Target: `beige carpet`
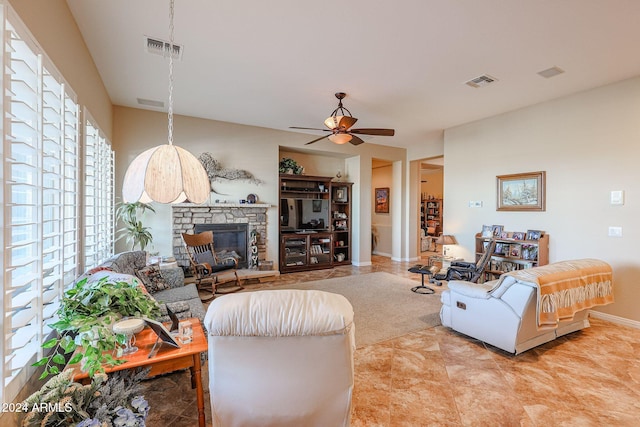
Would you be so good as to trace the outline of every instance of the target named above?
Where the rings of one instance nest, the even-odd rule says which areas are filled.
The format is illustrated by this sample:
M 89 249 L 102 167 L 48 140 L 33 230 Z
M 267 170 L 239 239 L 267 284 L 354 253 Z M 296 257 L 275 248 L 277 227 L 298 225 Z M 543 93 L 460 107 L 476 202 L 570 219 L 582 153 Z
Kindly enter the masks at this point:
M 414 331 L 440 325 L 439 311 L 441 306 L 439 294 L 422 295 L 412 292 L 411 288 L 419 284 L 419 282 L 384 272 L 377 272 L 367 274 L 315 281 L 277 287 L 281 289 L 315 289 L 344 295 L 351 303 L 354 309 L 354 319 L 356 335 L 356 346 L 360 347 L 393 338 Z

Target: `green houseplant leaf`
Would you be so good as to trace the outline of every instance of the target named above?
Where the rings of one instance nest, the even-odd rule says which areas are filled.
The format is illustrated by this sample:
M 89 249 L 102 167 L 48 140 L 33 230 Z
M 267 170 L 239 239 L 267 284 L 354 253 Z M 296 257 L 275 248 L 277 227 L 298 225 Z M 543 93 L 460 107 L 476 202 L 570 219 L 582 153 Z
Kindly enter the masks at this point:
M 81 362 L 81 368 L 92 376 L 105 370 L 103 365 L 116 365 L 124 362 L 112 357 L 111 353 L 124 343 L 124 337 L 114 333 L 111 325 L 122 317 L 157 317 L 160 312 L 158 303 L 143 291 L 141 287 L 122 281 L 115 281 L 106 276 L 95 282 L 89 282 L 85 279 L 79 281 L 70 289 L 65 294 L 57 313 L 59 320 L 51 325 L 60 335 L 45 342 L 42 347 L 54 349 L 48 356 L 37 361 L 33 366 L 46 366 L 42 377 L 59 372 L 58 365 L 65 366 L 65 357 L 60 353 L 69 354 L 81 347 L 78 353 L 72 357 L 73 363 Z

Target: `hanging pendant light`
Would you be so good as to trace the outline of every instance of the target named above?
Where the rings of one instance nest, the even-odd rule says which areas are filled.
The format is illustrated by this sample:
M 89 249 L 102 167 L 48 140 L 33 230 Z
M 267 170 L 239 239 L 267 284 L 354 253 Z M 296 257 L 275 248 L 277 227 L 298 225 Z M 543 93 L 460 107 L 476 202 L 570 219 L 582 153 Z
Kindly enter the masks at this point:
M 168 143 L 146 150 L 135 158 L 129 166 L 125 174 L 122 192 L 124 202 L 129 203 L 139 201 L 147 203 L 154 201 L 161 203 L 173 203 L 190 202 L 200 204 L 206 201 L 210 193 L 210 184 L 208 176 L 199 160 L 185 149 L 173 145 L 173 64 L 174 0 L 170 0 L 170 20 L 169 75 L 168 128 Z

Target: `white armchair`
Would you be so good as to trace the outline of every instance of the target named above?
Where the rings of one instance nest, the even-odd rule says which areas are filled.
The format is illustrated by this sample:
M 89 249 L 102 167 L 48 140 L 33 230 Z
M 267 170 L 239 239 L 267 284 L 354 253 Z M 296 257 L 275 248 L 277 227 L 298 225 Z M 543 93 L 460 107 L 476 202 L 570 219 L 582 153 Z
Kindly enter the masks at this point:
M 214 300 L 207 311 L 205 324 L 208 331 L 210 399 L 214 426 L 349 426 L 353 383 L 353 357 L 355 346 L 352 305 L 341 295 L 311 290 L 268 290 L 225 295 Z
M 503 274 L 499 279 L 481 284 L 459 281 L 449 281 L 447 290 L 441 294 L 442 305 L 440 316 L 443 325 L 511 353 L 517 354 L 566 334 L 589 326 L 588 308 L 613 302 L 611 267 L 606 262 L 590 259 L 559 262 L 540 267 Z

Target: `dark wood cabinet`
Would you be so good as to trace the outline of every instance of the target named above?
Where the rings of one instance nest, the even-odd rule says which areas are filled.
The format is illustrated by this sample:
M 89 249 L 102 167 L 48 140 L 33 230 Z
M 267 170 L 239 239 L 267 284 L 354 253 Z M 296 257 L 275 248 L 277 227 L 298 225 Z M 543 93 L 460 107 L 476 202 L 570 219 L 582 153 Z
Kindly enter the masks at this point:
M 279 268 L 281 273 L 327 268 L 351 263 L 351 193 L 352 183 L 332 182 L 332 177 L 280 174 L 280 200 L 279 209 L 280 213 L 279 230 L 280 239 Z

